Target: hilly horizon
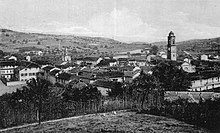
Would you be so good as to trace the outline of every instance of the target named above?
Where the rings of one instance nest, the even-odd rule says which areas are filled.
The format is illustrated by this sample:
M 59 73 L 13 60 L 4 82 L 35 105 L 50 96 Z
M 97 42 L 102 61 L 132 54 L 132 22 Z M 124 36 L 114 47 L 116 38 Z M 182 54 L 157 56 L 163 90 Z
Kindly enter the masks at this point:
M 184 41 L 176 42 L 178 52 L 187 51 L 191 53 L 196 55 L 201 54 L 220 54 L 216 52 L 220 49 L 220 37 L 216 37 L 218 38 L 202 39 L 193 39 Z M 157 45 L 160 49 L 165 50 L 166 50 L 167 41 L 166 43 L 166 41 L 162 41 L 160 42 L 155 42 L 151 44 L 153 45 Z
M 106 52 L 107 49 L 109 49 L 113 52 L 120 52 L 128 50 L 134 50 L 138 48 L 143 48 L 147 46 L 147 44 L 146 43 L 142 44 L 133 44 L 129 45 L 129 43 L 121 42 L 110 38 L 102 37 L 92 37 L 86 36 L 66 35 L 45 34 L 39 33 L 28 33 L 10 30 L 8 29 L 1 29 L 0 49 L 7 52 L 14 51 L 23 47 L 34 47 L 37 49 L 44 49 L 49 46 L 50 47 L 56 47 L 58 48 L 60 44 L 65 47 L 74 47 L 78 49 L 94 49 L 94 47 L 102 52 Z
M 118 41 L 110 38 L 102 37 L 77 36 L 75 35 L 58 35 L 54 34 L 32 33 L 28 33 L 10 30 L 8 29 L 1 29 L 0 49 L 4 51 L 11 51 L 18 49 L 22 47 L 35 47 L 40 49 L 44 49 L 48 46 L 54 47 L 58 47 L 60 42 L 63 46 L 85 47 L 96 46 L 100 48 L 101 49 L 105 48 L 110 49 L 121 52 L 122 51 L 138 49 L 146 47 L 149 47 L 153 45 L 157 45 L 159 47 L 160 51 L 162 51 L 166 50 L 167 41 L 154 42 L 152 43 L 137 41 L 129 43 Z M 216 38 L 204 39 L 193 39 L 184 41 L 176 42 L 178 51 L 187 51 L 195 53 L 213 53 L 212 49 L 218 47 L 219 44 L 220 46 L 220 37 Z M 122 50 L 117 50 L 119 49 L 124 49 Z

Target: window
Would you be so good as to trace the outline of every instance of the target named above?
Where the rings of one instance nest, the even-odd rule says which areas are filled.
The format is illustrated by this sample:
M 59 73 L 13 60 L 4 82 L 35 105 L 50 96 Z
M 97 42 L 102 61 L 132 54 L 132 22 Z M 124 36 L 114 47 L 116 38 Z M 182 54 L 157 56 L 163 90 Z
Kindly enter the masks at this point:
M 24 76 L 23 72 L 22 74 L 21 72 L 21 76 Z
M 33 75 L 36 75 L 34 72 Z
M 118 79 L 111 79 L 114 81 L 118 81 Z
M 27 76 L 27 73 L 25 73 L 24 76 Z
M 29 73 L 29 76 L 32 76 L 32 73 Z

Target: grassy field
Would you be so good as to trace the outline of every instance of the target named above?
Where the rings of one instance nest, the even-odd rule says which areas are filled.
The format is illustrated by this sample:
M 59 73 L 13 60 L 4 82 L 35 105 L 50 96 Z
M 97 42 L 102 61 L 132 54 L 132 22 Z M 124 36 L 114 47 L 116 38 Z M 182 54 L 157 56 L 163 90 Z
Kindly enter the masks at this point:
M 16 128 L 7 130 L 0 130 L 0 132 L 5 133 L 29 132 L 35 133 L 39 133 L 44 132 L 44 133 L 51 132 L 61 132 L 88 133 L 92 133 L 111 132 L 126 133 L 124 132 L 135 133 L 176 133 L 178 132 L 185 133 L 183 132 L 190 133 L 188 132 L 197 133 L 209 132 L 207 130 L 203 129 L 178 121 L 177 120 L 159 116 L 156 116 L 144 114 L 137 114 L 134 112 L 126 112 L 120 111 L 116 113 L 111 112 L 111 113 L 100 114 L 96 114 L 70 118 L 59 120 L 49 122 L 45 122 L 39 126 L 37 124 L 24 127 L 20 128 Z

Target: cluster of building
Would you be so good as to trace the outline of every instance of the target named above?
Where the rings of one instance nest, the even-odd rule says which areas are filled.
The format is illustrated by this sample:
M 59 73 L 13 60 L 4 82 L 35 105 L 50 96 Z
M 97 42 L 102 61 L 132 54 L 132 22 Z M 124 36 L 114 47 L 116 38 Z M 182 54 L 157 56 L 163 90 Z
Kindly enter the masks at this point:
M 13 59 L 9 60 L 10 59 L 0 61 L 0 74 L 2 79 L 7 82 L 6 85 L 17 85 L 19 82 L 22 83 L 32 78 L 40 77 L 45 79 L 49 81 L 53 84 L 60 84 L 64 85 L 72 81 L 77 80 L 86 84 L 92 84 L 98 87 L 108 89 L 110 88 L 109 84 L 116 82 L 130 82 L 136 77 L 140 74 L 141 69 L 145 70 L 146 72 L 150 72 L 152 66 L 146 60 L 140 59 L 137 60 L 133 59 L 123 58 L 115 59 L 111 57 L 87 57 L 83 58 L 79 58 L 72 61 L 66 61 L 60 64 L 52 65 L 49 64 L 45 65 L 40 65 L 34 62 L 25 60 L 18 61 Z
M 181 67 L 185 72 L 189 73 L 191 80 L 192 85 L 189 91 L 205 91 L 212 90 L 216 89 L 220 87 L 220 62 L 219 57 L 217 56 L 211 58 L 210 59 L 211 55 L 207 55 L 203 54 L 199 56 L 201 57 L 194 57 L 189 53 L 185 51 L 184 51 L 186 55 L 186 58 L 184 58 L 182 64 L 181 62 Z M 177 52 L 175 42 L 175 37 L 173 32 L 171 31 L 169 34 L 168 38 L 167 53 L 167 59 L 178 62 L 177 59 Z
M 150 54 L 150 48 L 147 48 L 123 53 L 113 56 L 104 56 L 96 57 L 92 56 L 72 58 L 73 57 L 68 56 L 68 52 L 67 49 L 64 50 L 61 58 L 52 57 L 56 64 L 46 63 L 41 63 L 33 61 L 31 56 L 27 56 L 24 60 L 17 60 L 17 57 L 12 56 L 5 58 L 0 61 L 0 75 L 2 79 L 10 85 L 15 85 L 10 83 L 14 82 L 19 83 L 19 82 L 23 83 L 28 80 L 32 78 L 40 77 L 45 79 L 49 81 L 53 84 L 59 84 L 64 85 L 71 82 L 76 80 L 82 83 L 87 84 L 92 84 L 100 89 L 103 93 L 107 93 L 102 89 L 107 90 L 111 88 L 113 82 L 130 82 L 138 76 L 142 70 L 146 73 L 151 73 L 151 69 L 154 65 L 150 62 L 156 58 L 166 58 L 166 60 L 171 60 L 176 62 L 182 70 L 191 75 L 192 79 L 192 86 L 190 91 L 201 91 L 220 87 L 220 78 L 216 73 L 216 66 L 220 66 L 214 61 L 209 60 L 206 55 L 201 55 L 201 60 L 197 60 L 191 56 L 186 51 L 186 57 L 181 61 L 177 60 L 177 52 L 174 33 L 172 31 L 169 33 L 168 40 L 167 51 L 165 52 L 161 51 L 159 54 L 155 55 Z M 216 74 L 210 76 L 209 71 L 205 70 L 201 70 L 201 66 L 205 66 L 203 68 L 211 68 L 211 71 Z M 40 52 L 35 52 L 35 54 L 39 54 L 39 58 L 43 58 L 42 53 Z M 207 76 L 202 76 L 205 72 Z M 195 63 L 197 61 L 200 63 Z M 211 66 L 210 64 L 215 64 Z

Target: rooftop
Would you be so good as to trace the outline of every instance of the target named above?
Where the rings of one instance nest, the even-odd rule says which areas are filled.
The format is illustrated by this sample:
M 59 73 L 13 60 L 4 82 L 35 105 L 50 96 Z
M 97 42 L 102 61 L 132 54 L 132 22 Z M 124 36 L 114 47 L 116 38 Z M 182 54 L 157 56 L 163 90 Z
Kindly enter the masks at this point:
M 57 76 L 58 79 L 69 80 L 70 80 L 73 75 L 74 77 L 74 75 L 64 72 L 63 73 L 59 73 Z
M 20 64 L 16 61 L 0 61 L 0 65 L 1 67 L 6 66 L 18 66 Z
M 42 69 L 46 71 L 50 71 L 52 69 L 56 67 L 48 65 L 42 68 Z
M 53 69 L 55 70 L 52 70 L 49 74 L 53 76 L 54 76 L 61 71 L 57 69 Z

